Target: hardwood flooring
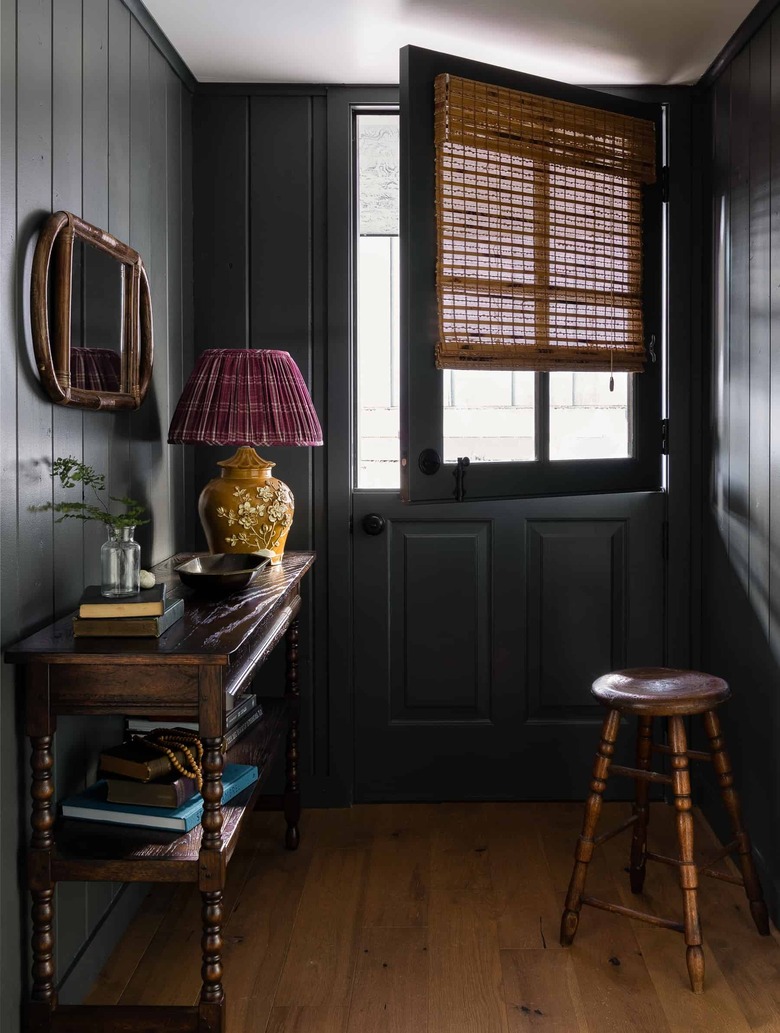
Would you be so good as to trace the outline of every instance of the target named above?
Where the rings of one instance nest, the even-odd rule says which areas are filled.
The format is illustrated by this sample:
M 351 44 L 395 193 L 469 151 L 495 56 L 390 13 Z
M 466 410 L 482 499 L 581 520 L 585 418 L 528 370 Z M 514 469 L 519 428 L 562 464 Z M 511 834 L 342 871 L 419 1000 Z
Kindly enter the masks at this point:
M 706 879 L 700 893 L 707 971 L 704 995 L 690 993 L 682 938 L 672 932 L 585 907 L 574 947 L 559 948 L 558 925 L 582 814 L 582 804 L 448 804 L 372 805 L 304 813 L 301 848 L 294 854 L 283 850 L 281 818 L 274 814 L 253 814 L 229 869 L 226 908 L 225 986 L 228 997 L 228 1033 L 751 1033 L 780 1033 L 780 941 L 758 937 L 739 887 Z M 86 1003 L 195 1004 L 199 991 L 199 900 L 194 888 L 156 887 L 99 977 Z M 591 893 L 672 918 L 680 912 L 676 870 L 650 862 L 643 898 L 632 897 L 625 872 L 631 833 L 625 833 L 597 849 L 587 884 Z M 674 811 L 662 803 L 651 806 L 651 850 L 674 854 Z M 697 854 L 712 854 L 715 840 L 707 825 L 697 816 Z M 599 829 L 603 831 L 628 813 L 626 804 L 607 804 Z

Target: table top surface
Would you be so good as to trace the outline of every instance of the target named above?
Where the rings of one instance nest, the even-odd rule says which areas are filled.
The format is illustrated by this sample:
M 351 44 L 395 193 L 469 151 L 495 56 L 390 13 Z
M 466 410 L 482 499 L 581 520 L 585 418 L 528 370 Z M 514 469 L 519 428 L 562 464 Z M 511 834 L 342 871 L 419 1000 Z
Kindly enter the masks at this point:
M 297 595 L 300 582 L 315 560 L 314 552 L 286 552 L 280 564 L 260 570 L 247 588 L 218 599 L 197 593 L 182 584 L 175 568 L 198 553 L 178 553 L 151 568 L 159 581 L 166 581 L 166 596 L 185 598 L 185 614 L 159 638 L 143 638 L 73 637 L 72 613 L 6 649 L 5 660 L 11 663 L 26 663 L 36 660 L 65 663 L 115 661 L 131 657 L 150 662 L 182 662 L 188 657 L 194 662 L 205 657 L 215 660 L 220 657 L 226 664 L 265 623 L 271 625 L 278 610 Z

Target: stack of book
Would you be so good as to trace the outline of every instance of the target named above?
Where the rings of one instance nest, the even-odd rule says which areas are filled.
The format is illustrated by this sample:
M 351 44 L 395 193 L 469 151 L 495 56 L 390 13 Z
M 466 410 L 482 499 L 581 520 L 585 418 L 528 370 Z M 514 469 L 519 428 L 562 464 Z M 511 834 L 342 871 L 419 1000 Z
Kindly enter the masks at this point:
M 127 739 L 122 744 L 103 751 L 100 757 L 100 781 L 84 792 L 63 802 L 62 816 L 127 825 L 188 831 L 201 819 L 202 803 L 195 779 L 189 778 L 176 769 L 168 756 L 142 738 L 154 729 L 198 731 L 197 722 L 168 722 L 134 717 L 127 719 Z M 249 694 L 236 699 L 226 696 L 227 715 L 225 740 L 228 749 L 261 719 L 262 708 L 255 695 Z M 227 764 L 223 773 L 223 803 L 227 801 L 258 778 L 257 769 L 248 765 Z M 174 755 L 181 766 L 188 767 L 184 753 L 173 746 Z M 255 774 L 251 778 L 247 773 L 247 767 Z
M 182 598 L 167 598 L 165 582 L 143 590 L 132 596 L 112 598 L 102 596 L 100 585 L 87 586 L 81 597 L 78 614 L 73 617 L 73 633 L 75 637 L 158 637 L 184 615 L 184 602 Z
M 179 833 L 187 833 L 200 822 L 203 810 L 203 800 L 201 794 L 195 791 L 195 781 L 187 779 L 182 780 L 192 785 L 189 798 L 171 807 L 171 802 L 179 799 L 178 790 L 173 787 L 177 780 L 167 775 L 160 783 L 160 803 L 143 805 L 117 802 L 109 798 L 108 786 L 115 779 L 102 779 L 81 793 L 66 799 L 62 804 L 62 817 L 99 822 L 116 825 L 163 830 Z M 252 765 L 229 764 L 224 767 L 222 779 L 223 787 L 222 804 L 226 803 L 257 781 L 259 774 L 257 767 Z M 147 759 L 152 763 L 163 755 L 157 754 Z
M 254 694 L 239 696 L 238 698 L 226 694 L 226 729 L 225 740 L 226 750 L 231 747 L 261 719 L 263 711 L 260 703 Z M 145 735 L 154 730 L 160 728 L 168 730 L 175 728 L 198 732 L 198 723 L 194 721 L 179 721 L 171 722 L 145 718 L 127 717 L 127 731 L 129 736 Z

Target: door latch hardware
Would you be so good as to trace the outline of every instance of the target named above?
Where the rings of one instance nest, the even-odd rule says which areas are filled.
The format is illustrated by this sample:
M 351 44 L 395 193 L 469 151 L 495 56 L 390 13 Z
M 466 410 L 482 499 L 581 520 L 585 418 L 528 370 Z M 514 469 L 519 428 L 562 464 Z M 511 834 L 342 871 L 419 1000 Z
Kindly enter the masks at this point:
M 431 448 L 426 448 L 419 454 L 418 461 L 418 465 L 423 474 L 432 475 L 438 472 L 441 466 L 441 459 L 437 451 Z
M 376 536 L 382 533 L 386 525 L 386 521 L 381 515 L 372 513 L 365 516 L 362 521 L 362 526 L 365 533 L 372 536 Z
M 465 494 L 465 477 L 467 469 L 470 464 L 470 457 L 458 457 L 456 467 L 453 473 L 455 479 L 456 485 L 455 489 L 453 493 L 459 502 L 463 501 Z

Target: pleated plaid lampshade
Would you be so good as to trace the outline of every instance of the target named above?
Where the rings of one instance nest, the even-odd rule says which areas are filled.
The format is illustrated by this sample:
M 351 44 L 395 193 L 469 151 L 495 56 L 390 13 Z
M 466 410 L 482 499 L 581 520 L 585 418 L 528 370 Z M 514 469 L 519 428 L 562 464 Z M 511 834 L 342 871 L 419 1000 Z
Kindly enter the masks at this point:
M 302 374 L 288 352 L 278 350 L 218 349 L 205 350 L 200 356 L 184 388 L 170 425 L 167 442 L 215 445 L 281 445 L 314 446 L 323 444 L 321 427 Z

